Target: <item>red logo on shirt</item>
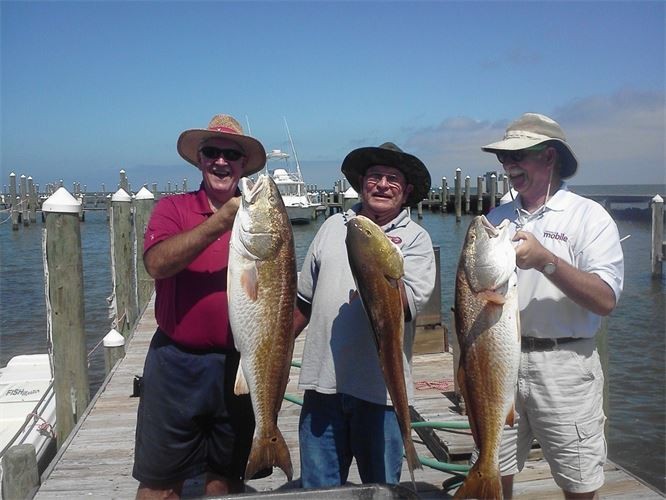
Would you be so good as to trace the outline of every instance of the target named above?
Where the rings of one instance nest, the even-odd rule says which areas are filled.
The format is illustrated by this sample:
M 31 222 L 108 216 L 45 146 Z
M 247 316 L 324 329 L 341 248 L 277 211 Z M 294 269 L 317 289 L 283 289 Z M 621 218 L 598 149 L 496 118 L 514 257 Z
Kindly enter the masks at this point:
M 398 245 L 402 243 L 402 239 L 400 237 L 396 236 L 389 236 L 389 238 L 394 244 Z

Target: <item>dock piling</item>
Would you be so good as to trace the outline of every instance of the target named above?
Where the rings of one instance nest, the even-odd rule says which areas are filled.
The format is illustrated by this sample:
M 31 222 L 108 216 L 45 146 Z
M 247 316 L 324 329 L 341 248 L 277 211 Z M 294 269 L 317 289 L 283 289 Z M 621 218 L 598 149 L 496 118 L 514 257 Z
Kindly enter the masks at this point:
M 40 483 L 35 447 L 31 444 L 21 444 L 10 447 L 2 458 L 2 497 L 8 499 L 19 499 L 32 498 Z
M 135 196 L 134 201 L 135 206 L 134 217 L 134 225 L 136 256 L 136 270 L 137 290 L 138 310 L 142 311 L 149 301 L 152 295 L 154 288 L 154 280 L 148 273 L 145 268 L 142 257 L 143 249 L 143 241 L 146 227 L 154 205 L 155 197 L 146 187 L 142 187 Z
M 462 194 L 461 169 L 457 168 L 455 173 L 454 186 L 454 208 L 455 212 L 456 222 L 460 222 L 462 219 Z
M 121 188 L 111 197 L 111 206 L 110 229 L 112 274 L 115 303 L 115 328 L 127 338 L 138 315 L 135 282 L 136 275 L 134 262 L 134 238 L 132 234 L 131 211 L 131 196 Z
M 663 270 L 664 250 L 666 246 L 664 239 L 664 203 L 663 198 L 659 195 L 655 195 L 651 202 L 652 216 L 652 226 L 651 265 L 652 277 L 661 277 Z
M 118 361 L 124 357 L 125 353 L 125 337 L 116 330 L 112 328 L 103 339 L 105 366 L 105 373 L 108 375 Z
M 79 214 L 82 205 L 64 188 L 60 188 L 43 203 L 42 210 L 46 215 L 46 237 L 44 264 L 45 272 L 48 276 L 46 297 L 47 309 L 50 319 L 47 323 L 50 327 L 49 338 L 52 344 L 54 364 L 54 382 L 57 426 L 56 431 L 58 447 L 62 445 L 87 407 L 90 399 L 84 318 L 83 273 L 81 238 Z

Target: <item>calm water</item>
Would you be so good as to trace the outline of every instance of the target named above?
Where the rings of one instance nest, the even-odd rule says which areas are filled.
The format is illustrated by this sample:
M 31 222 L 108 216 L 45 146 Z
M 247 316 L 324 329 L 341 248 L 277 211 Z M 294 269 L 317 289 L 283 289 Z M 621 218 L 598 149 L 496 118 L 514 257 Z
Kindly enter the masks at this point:
M 666 436 L 666 379 L 665 372 L 666 278 L 653 280 L 650 273 L 650 222 L 617 220 L 621 237 L 631 235 L 623 244 L 625 259 L 625 288 L 618 307 L 607 321 L 609 352 L 610 399 L 609 404 L 609 454 L 612 459 L 662 491 L 666 491 L 665 476 Z M 0 367 L 14 355 L 46 351 L 46 326 L 41 242 L 43 225 L 39 221 L 29 227 L 21 226 L 18 231 L 12 231 L 9 223 L 0 224 Z M 85 223 L 81 224 L 85 296 L 85 315 L 88 350 L 92 350 L 110 329 L 107 298 L 111 293 L 111 284 L 108 225 L 104 211 L 87 211 Z M 450 309 L 453 299 L 454 272 L 465 231 L 472 216 L 464 216 L 462 222 L 457 224 L 454 216 L 426 212 L 420 223 L 430 232 L 434 245 L 440 245 L 443 323 L 450 325 Z M 312 224 L 294 227 L 299 269 L 310 242 L 324 219 L 320 218 Z M 103 351 L 101 347 L 91 356 L 89 375 L 93 394 L 98 389 L 104 377 Z M 660 193 L 664 196 L 665 188 L 651 186 L 638 192 Z M 603 186 L 604 193 L 615 186 Z M 6 213 L 0 213 L 0 220 L 4 220 Z M 582 186 L 575 191 L 586 192 Z

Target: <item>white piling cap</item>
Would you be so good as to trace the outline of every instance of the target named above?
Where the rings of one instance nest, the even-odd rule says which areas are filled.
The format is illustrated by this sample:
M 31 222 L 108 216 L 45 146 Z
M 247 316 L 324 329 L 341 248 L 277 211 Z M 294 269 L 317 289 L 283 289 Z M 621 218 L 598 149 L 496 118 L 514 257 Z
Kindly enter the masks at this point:
M 154 200 L 154 196 L 152 192 L 151 192 L 144 186 L 136 193 L 135 198 L 137 200 Z
M 655 203 L 663 203 L 663 198 L 658 194 L 654 196 L 652 200 Z
M 103 339 L 103 347 L 119 347 L 125 345 L 125 339 L 123 335 L 119 333 L 116 329 L 112 328 Z
M 82 208 L 81 203 L 70 194 L 64 187 L 60 187 L 46 200 L 42 204 L 42 212 L 69 213 L 80 213 Z
M 124 189 L 120 188 L 116 193 L 115 192 L 111 198 L 112 203 L 113 202 L 131 202 L 131 198 L 130 196 Z

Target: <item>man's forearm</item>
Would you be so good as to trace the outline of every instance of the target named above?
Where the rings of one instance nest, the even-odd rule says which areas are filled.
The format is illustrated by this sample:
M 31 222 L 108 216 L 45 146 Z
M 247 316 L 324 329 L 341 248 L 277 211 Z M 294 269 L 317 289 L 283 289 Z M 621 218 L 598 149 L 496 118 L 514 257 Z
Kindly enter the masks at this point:
M 147 272 L 155 279 L 162 279 L 170 277 L 185 269 L 192 261 L 222 234 L 232 228 L 233 218 L 218 212 L 196 227 L 188 231 L 173 236 L 159 243 L 150 249 L 144 256 L 144 262 Z

